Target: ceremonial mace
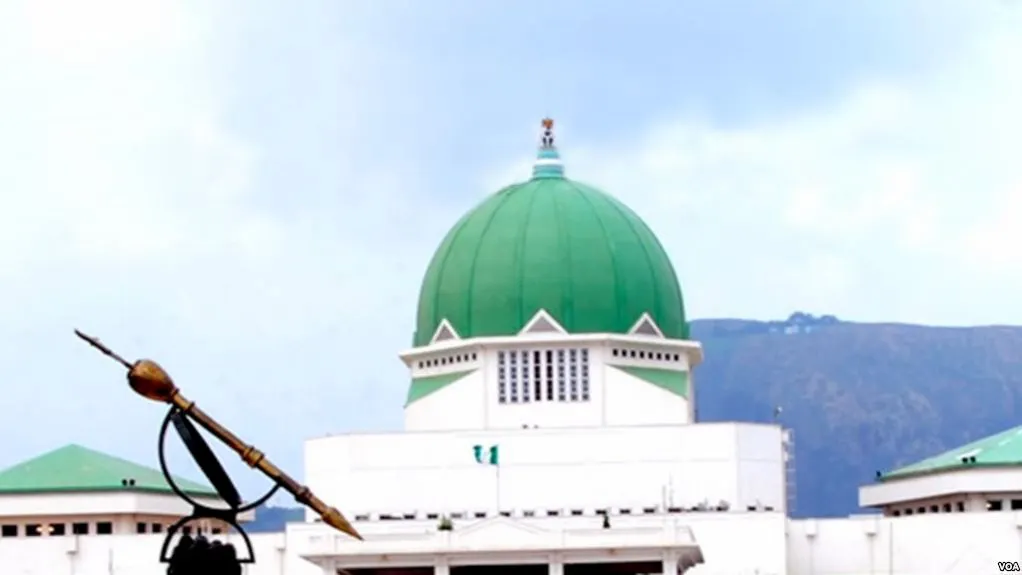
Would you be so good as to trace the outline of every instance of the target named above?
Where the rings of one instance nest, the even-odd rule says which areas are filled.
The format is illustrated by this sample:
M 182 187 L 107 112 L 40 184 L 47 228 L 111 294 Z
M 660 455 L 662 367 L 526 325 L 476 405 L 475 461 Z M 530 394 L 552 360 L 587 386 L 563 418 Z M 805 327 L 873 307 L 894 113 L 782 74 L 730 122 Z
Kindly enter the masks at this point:
M 247 536 L 236 522 L 236 515 L 260 505 L 281 488 L 292 494 L 297 502 L 309 507 L 319 515 L 323 522 L 352 537 L 361 540 L 361 536 L 338 509 L 328 506 L 307 487 L 300 484 L 269 461 L 261 451 L 243 441 L 203 411 L 192 401 L 183 396 L 166 371 L 154 361 L 145 359 L 130 363 L 95 338 L 75 329 L 75 334 L 95 348 L 124 366 L 128 370 L 127 377 L 129 385 L 136 393 L 148 399 L 169 404 L 171 407 L 160 432 L 160 460 L 162 471 L 175 493 L 193 505 L 196 510 L 191 517 L 183 518 L 168 531 L 161 557 L 166 562 L 166 549 L 173 534 L 185 523 L 199 517 L 205 517 L 221 519 L 233 526 L 241 533 L 249 549 L 249 558 L 246 562 L 253 562 L 252 548 Z M 168 472 L 163 451 L 163 440 L 170 422 L 174 425 L 192 455 L 219 494 L 230 505 L 229 509 L 213 509 L 197 503 L 178 487 Z M 252 504 L 242 506 L 240 497 L 232 482 L 206 443 L 188 420 L 193 420 L 238 454 L 247 465 L 258 469 L 276 484 L 268 493 Z

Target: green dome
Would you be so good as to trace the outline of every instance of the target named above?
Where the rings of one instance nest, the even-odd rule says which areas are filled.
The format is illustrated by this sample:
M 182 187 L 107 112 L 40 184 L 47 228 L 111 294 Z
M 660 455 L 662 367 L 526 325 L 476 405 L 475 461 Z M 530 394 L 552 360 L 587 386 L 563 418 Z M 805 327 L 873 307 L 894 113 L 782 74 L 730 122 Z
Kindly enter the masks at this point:
M 445 318 L 461 338 L 516 335 L 539 310 L 545 310 L 570 333 L 627 333 L 647 312 L 667 338 L 687 339 L 688 331 L 679 284 L 669 258 L 651 230 L 633 211 L 612 197 L 592 187 L 565 178 L 553 146 L 542 149 L 531 180 L 501 189 L 463 217 L 449 232 L 431 260 L 420 291 L 414 346 L 426 346 Z

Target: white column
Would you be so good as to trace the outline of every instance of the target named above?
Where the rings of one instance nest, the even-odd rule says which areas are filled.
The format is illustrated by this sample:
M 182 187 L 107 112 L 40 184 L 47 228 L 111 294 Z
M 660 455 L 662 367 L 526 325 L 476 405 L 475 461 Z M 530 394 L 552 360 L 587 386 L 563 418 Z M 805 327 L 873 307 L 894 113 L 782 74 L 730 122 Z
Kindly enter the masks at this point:
M 987 501 L 983 496 L 979 495 L 967 495 L 966 510 L 969 511 L 975 511 L 987 512 Z
M 678 571 L 678 554 L 672 550 L 668 550 L 663 553 L 661 573 L 665 575 L 677 575 Z
M 564 571 L 564 565 L 562 561 L 558 558 L 551 558 L 548 565 L 548 575 L 563 575 Z
M 438 557 L 435 562 L 434 567 L 434 575 L 450 575 L 450 569 L 446 557 Z

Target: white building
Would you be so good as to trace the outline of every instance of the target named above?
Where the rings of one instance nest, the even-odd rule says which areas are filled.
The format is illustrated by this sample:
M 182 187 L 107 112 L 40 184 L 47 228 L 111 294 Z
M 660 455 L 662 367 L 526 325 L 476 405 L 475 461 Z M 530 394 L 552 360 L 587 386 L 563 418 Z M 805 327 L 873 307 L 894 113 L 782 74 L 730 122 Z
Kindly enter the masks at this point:
M 434 256 L 421 287 L 414 347 L 400 354 L 411 375 L 403 432 L 342 435 L 307 440 L 305 447 L 305 479 L 321 498 L 346 512 L 366 541 L 354 541 L 315 520 L 289 525 L 284 533 L 252 536 L 258 561 L 247 572 L 260 575 L 538 573 L 915 574 L 995 572 L 998 561 L 1022 561 L 1022 471 L 1016 430 L 884 476 L 860 492 L 861 503 L 881 513 L 840 519 L 788 519 L 791 434 L 777 425 L 697 422 L 695 372 L 703 357 L 700 344 L 690 339 L 679 285 L 670 261 L 651 230 L 628 207 L 592 187 L 566 179 L 548 124 L 531 180 L 497 191 L 455 224 Z M 0 525 L 17 525 L 0 538 L 0 574 L 157 574 L 165 568 L 156 562 L 162 534 L 134 534 L 132 525 L 153 524 L 154 507 L 116 502 L 111 494 L 78 494 L 83 517 L 118 516 L 112 533 L 26 532 L 26 524 L 75 524 L 74 518 L 58 515 L 42 493 L 6 492 L 0 472 Z

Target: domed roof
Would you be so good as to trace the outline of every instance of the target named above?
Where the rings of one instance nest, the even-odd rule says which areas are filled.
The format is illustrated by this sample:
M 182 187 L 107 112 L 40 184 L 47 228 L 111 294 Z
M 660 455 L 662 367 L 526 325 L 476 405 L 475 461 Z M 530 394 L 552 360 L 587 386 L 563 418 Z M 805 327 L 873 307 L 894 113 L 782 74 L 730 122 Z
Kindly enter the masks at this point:
M 679 284 L 667 254 L 649 227 L 630 208 L 596 188 L 566 179 L 548 125 L 531 180 L 500 189 L 460 219 L 448 233 L 430 262 L 420 290 L 414 346 L 426 346 L 445 319 L 461 338 L 516 335 L 542 309 L 570 333 L 627 333 L 647 312 L 666 338 L 687 339 L 688 331 Z

